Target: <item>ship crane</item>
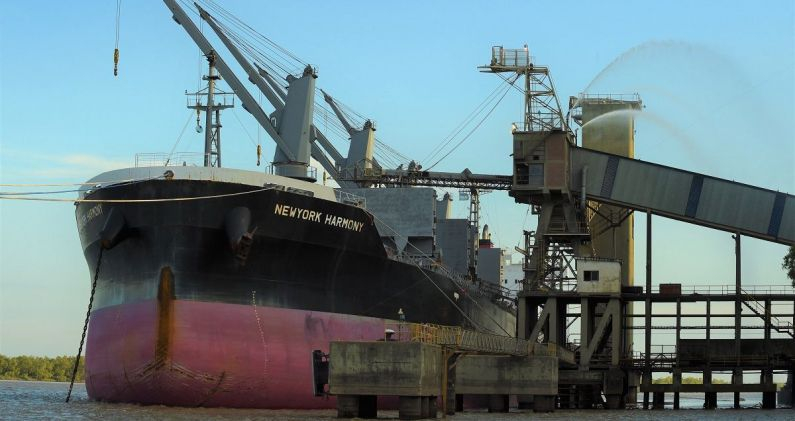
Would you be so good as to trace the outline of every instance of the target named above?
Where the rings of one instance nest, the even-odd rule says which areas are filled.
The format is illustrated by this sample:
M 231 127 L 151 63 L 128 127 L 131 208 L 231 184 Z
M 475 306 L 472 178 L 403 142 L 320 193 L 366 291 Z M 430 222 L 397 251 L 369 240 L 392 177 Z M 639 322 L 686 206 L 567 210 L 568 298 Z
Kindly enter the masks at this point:
M 312 158 L 320 162 L 324 168 L 336 181 L 339 177 L 335 163 L 340 163 L 345 161 L 345 159 L 324 134 L 312 124 L 313 138 L 321 145 L 313 144 L 311 154 Z M 257 74 L 267 83 L 267 87 L 260 86 L 262 82 L 255 82 L 263 93 L 270 91 L 279 99 L 272 99 L 273 95 L 268 96 L 271 103 L 276 109 L 282 109 L 287 98 L 287 94 L 284 89 L 276 80 L 272 75 L 255 63 L 254 65 L 257 69 Z M 221 40 L 228 39 L 224 34 Z M 233 51 L 239 51 L 235 47 Z M 239 60 L 246 60 L 241 57 Z M 331 157 L 326 157 L 327 153 Z
M 172 12 L 174 20 L 183 27 L 200 49 L 205 56 L 215 55 L 215 62 L 214 63 L 215 67 L 241 101 L 244 108 L 251 113 L 259 123 L 274 140 L 283 154 L 292 162 L 296 162 L 296 156 L 283 139 L 271 122 L 270 118 L 246 89 L 222 57 L 216 55 L 215 50 L 197 27 L 175 0 L 164 0 L 164 2 Z
M 270 115 L 265 112 L 223 59 L 217 53 L 211 44 L 175 0 L 164 0 L 177 21 L 199 47 L 203 54 L 214 57 L 214 66 L 241 101 L 243 106 L 267 132 L 278 146 L 273 160 L 276 174 L 303 179 L 316 180 L 309 165 L 310 156 L 319 162 L 327 172 L 344 188 L 367 186 L 408 185 L 492 190 L 509 188 L 508 176 L 475 174 L 467 170 L 460 173 L 431 172 L 414 169 L 384 170 L 373 157 L 375 128 L 371 121 L 366 122 L 361 129 L 355 127 L 347 120 L 336 102 L 324 92 L 325 98 L 351 137 L 351 145 L 347 157 L 343 157 L 324 134 L 312 123 L 315 73 L 311 67 L 306 68 L 300 77 L 289 75 L 287 79 L 288 87 L 286 91 L 270 73 L 255 63 L 251 63 L 208 12 L 196 4 L 200 18 L 206 22 L 239 64 L 249 79 L 260 91 L 275 110 Z
M 324 94 L 324 99 L 331 107 L 337 117 L 346 130 L 350 137 L 350 147 L 343 171 L 343 176 L 352 174 L 354 178 L 360 173 L 366 174 L 374 168 L 378 169 L 381 167 L 373 160 L 373 148 L 375 137 L 375 127 L 371 120 L 366 120 L 361 129 L 353 127 L 332 97 L 324 91 L 320 91 Z
M 314 169 L 309 166 L 310 157 L 318 161 L 324 169 L 343 187 L 356 187 L 358 184 L 340 177 L 338 168 L 349 161 L 333 147 L 329 140 L 312 122 L 316 74 L 313 68 L 307 66 L 299 77 L 287 76 L 288 88 L 286 92 L 273 76 L 259 66 L 248 61 L 240 50 L 230 39 L 208 12 L 196 4 L 200 17 L 207 23 L 230 52 L 245 72 L 249 80 L 255 84 L 275 110 L 268 116 L 222 58 L 218 56 L 210 43 L 175 0 L 163 0 L 173 14 L 175 21 L 180 24 L 205 55 L 212 53 L 216 55 L 216 68 L 242 102 L 243 106 L 267 132 L 277 145 L 273 165 L 276 174 L 301 179 L 316 181 Z

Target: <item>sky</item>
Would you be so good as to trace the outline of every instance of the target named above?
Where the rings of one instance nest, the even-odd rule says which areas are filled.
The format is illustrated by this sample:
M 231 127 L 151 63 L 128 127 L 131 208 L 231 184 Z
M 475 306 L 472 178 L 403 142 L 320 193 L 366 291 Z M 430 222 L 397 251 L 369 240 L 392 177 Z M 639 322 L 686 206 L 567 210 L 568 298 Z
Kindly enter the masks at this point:
M 536 63 L 549 66 L 561 103 L 580 93 L 639 93 L 645 106 L 636 123 L 636 158 L 795 194 L 795 7 L 791 1 L 742 2 L 738 1 L 557 1 L 479 2 L 475 1 L 337 2 L 309 1 L 274 2 L 226 1 L 223 6 L 259 31 L 318 69 L 318 85 L 348 106 L 377 123 L 379 139 L 409 157 L 422 161 L 502 81 L 476 68 L 489 62 L 492 45 L 520 48 L 527 43 Z M 168 152 L 179 138 L 178 151 L 201 151 L 202 136 L 193 131 L 184 93 L 197 88 L 201 59 L 195 46 L 161 1 L 122 1 L 119 77 L 112 76 L 116 1 L 54 2 L 53 1 L 0 2 L 0 184 L 79 183 L 103 171 L 133 165 L 136 152 Z M 0 200 L 0 354 L 62 355 L 76 352 L 90 290 L 90 275 L 80 247 L 72 203 L 37 203 Z M 734 283 L 734 245 L 730 234 L 654 217 L 654 282 L 681 282 L 687 285 L 726 285 Z M 510 175 L 510 123 L 521 120 L 522 97 L 512 90 L 477 131 L 435 169 Z M 266 161 L 273 155 L 274 145 L 242 108 L 224 115 L 224 166 L 255 170 L 255 143 L 261 141 Z M 491 192 L 482 198 L 482 223 L 488 223 L 498 245 L 510 249 L 519 244 L 522 229 L 535 229 L 536 219 L 503 192 Z M 744 237 L 742 275 L 747 285 L 788 284 L 780 265 L 786 247 Z M 636 283 L 644 283 L 645 216 L 636 218 Z M 456 202 L 453 216 L 466 217 L 467 202 Z

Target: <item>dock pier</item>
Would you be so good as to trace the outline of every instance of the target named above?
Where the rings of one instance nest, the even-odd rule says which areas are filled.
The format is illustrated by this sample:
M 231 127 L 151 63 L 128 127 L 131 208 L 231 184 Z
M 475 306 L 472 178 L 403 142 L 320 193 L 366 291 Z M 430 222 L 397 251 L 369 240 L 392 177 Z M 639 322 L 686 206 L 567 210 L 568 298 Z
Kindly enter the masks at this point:
M 791 286 L 744 285 L 742 281 L 741 237 L 745 236 L 788 246 L 795 246 L 795 199 L 793 195 L 645 161 L 634 159 L 634 113 L 628 113 L 608 127 L 585 126 L 598 117 L 617 111 L 639 111 L 644 107 L 638 95 L 582 95 L 569 98 L 569 113 L 564 117 L 546 67 L 535 64 L 526 49 L 509 50 L 495 45 L 489 65 L 479 67 L 483 72 L 517 74 L 525 78 L 524 121 L 512 124 L 512 176 L 477 176 L 417 172 L 412 178 L 387 175 L 369 181 L 382 184 L 425 185 L 507 190 L 517 203 L 527 205 L 538 220 L 535 231 L 524 231 L 524 247 L 515 249 L 524 256 L 522 287 L 517 296 L 517 339 L 452 328 L 411 326 L 408 341 L 422 343 L 440 364 L 405 361 L 398 355 L 372 360 L 367 353 L 359 354 L 358 365 L 331 357 L 330 393 L 340 395 L 393 395 L 410 397 L 413 406 L 402 411 L 400 417 L 434 416 L 420 404 L 428 393 L 439 393 L 446 415 L 462 408 L 460 395 L 488 394 L 490 412 L 506 411 L 509 395 L 516 394 L 519 407 L 547 412 L 557 409 L 624 408 L 638 406 L 638 393 L 642 393 L 642 409 L 664 409 L 666 394 L 673 394 L 673 409 L 680 409 L 680 393 L 704 393 L 704 409 L 716 409 L 718 393 L 733 393 L 734 407 L 739 409 L 742 393 L 762 393 L 762 409 L 776 408 L 774 374 L 795 372 L 795 292 Z M 730 233 L 735 250 L 733 285 L 703 287 L 677 283 L 653 283 L 653 218 L 662 217 Z M 646 213 L 645 285 L 635 285 L 634 220 L 637 213 Z M 702 384 L 685 384 L 684 373 L 701 373 Z M 671 384 L 654 384 L 655 373 L 671 373 Z M 415 389 L 401 390 L 390 375 L 398 375 Z M 583 128 L 580 140 L 568 125 L 568 116 Z M 404 346 L 386 341 L 370 345 L 374 349 Z M 346 342 L 335 346 L 365 352 L 361 346 Z M 357 374 L 372 384 L 354 389 Z M 675 332 L 675 340 L 660 340 L 662 332 Z M 714 375 L 731 375 L 731 383 L 720 383 Z M 634 344 L 637 330 L 643 330 L 643 344 Z M 418 380 L 427 378 L 428 384 L 419 389 Z
M 447 416 L 463 410 L 464 395 L 488 396 L 488 412 L 508 412 L 511 394 L 532 396 L 534 410 L 538 412 L 550 412 L 555 410 L 558 391 L 558 375 L 560 366 L 573 366 L 575 362 L 573 353 L 554 345 L 533 344 L 520 339 L 488 334 L 452 327 L 401 323 L 389 340 L 350 342 L 331 342 L 329 357 L 329 393 L 337 396 L 338 418 L 377 418 L 377 396 L 398 396 L 399 419 L 435 418 L 440 407 Z
M 332 342 L 329 355 L 329 393 L 337 396 L 339 418 L 378 418 L 377 396 L 397 396 L 400 419 L 436 418 L 440 409 L 445 417 L 464 410 L 464 396 L 487 396 L 487 410 L 492 413 L 508 412 L 513 394 L 521 407 L 538 412 L 572 409 L 622 409 L 636 405 L 638 393 L 643 393 L 642 408 L 656 410 L 666 408 L 666 395 L 673 396 L 673 409 L 680 409 L 680 393 L 703 393 L 705 410 L 718 408 L 717 393 L 733 393 L 735 409 L 740 407 L 742 393 L 762 393 L 762 409 L 776 408 L 777 385 L 773 381 L 773 373 L 792 373 L 795 368 L 795 343 L 791 321 L 795 316 L 795 294 L 770 287 L 741 288 L 741 294 L 726 293 L 727 287 L 693 287 L 683 292 L 679 285 L 645 293 L 635 288 L 627 292 L 597 284 L 577 291 L 539 291 L 524 293 L 525 305 L 537 305 L 529 340 L 467 330 L 462 328 L 401 322 L 390 327 L 388 339 L 366 342 Z M 622 341 L 638 328 L 646 332 L 644 346 L 650 353 L 634 352 Z M 715 323 L 726 318 L 738 320 L 739 339 L 715 338 L 713 331 L 735 329 L 736 325 Z M 655 345 L 654 334 L 662 330 L 675 330 L 675 345 Z M 740 314 L 713 311 L 720 303 L 742 305 Z M 653 373 L 670 373 L 672 384 L 656 384 L 651 381 Z M 648 302 L 651 313 L 628 313 L 635 302 Z M 700 373 L 702 384 L 684 384 L 683 374 Z M 714 374 L 731 374 L 730 383 L 715 382 Z M 656 311 L 658 306 L 673 304 L 675 313 Z M 682 332 L 694 332 L 705 339 L 682 338 Z M 703 310 L 682 311 L 683 304 L 701 306 Z M 572 319 L 579 319 L 580 332 L 572 331 Z M 704 319 L 704 324 L 683 323 L 687 319 Z M 750 332 L 760 330 L 762 338 L 749 338 Z M 567 338 L 562 345 L 544 340 Z M 674 324 L 666 325 L 659 319 L 675 319 Z M 635 325 L 634 319 L 644 319 L 644 325 Z

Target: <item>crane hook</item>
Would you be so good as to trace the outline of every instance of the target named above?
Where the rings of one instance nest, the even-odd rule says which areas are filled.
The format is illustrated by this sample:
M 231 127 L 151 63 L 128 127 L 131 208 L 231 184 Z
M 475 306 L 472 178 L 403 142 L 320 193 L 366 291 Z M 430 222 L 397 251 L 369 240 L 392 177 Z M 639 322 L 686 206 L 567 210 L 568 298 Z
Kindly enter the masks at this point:
M 114 76 L 118 76 L 118 70 L 119 54 L 119 50 L 117 47 L 114 52 Z
M 116 21 L 115 20 L 116 26 L 115 39 L 114 62 L 114 77 L 118 76 L 119 49 L 119 40 L 120 20 L 121 0 L 117 0 Z

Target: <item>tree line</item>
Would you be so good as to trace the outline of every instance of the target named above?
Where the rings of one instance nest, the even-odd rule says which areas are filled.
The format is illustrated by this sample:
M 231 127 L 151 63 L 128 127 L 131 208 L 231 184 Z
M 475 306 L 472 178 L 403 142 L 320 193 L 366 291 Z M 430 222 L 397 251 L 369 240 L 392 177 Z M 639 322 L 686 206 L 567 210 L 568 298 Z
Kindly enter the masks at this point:
M 24 380 L 47 381 L 70 381 L 72 373 L 74 361 L 74 357 L 67 356 L 47 357 L 23 356 L 11 357 L 0 355 L 0 380 Z M 80 356 L 80 363 L 76 377 L 76 381 L 80 382 L 84 381 L 84 359 Z
M 683 376 L 681 380 L 681 384 L 703 384 L 703 380 L 702 377 Z M 673 377 L 669 375 L 669 376 L 653 379 L 652 382 L 654 384 L 673 384 Z M 728 384 L 728 382 L 724 380 L 712 378 L 712 384 Z

